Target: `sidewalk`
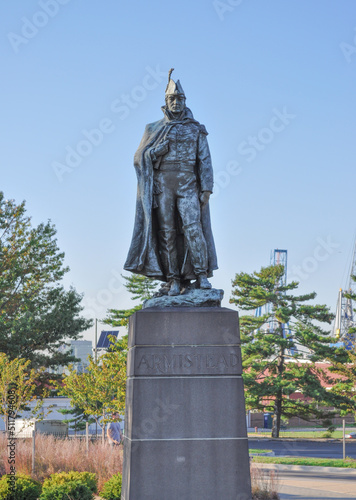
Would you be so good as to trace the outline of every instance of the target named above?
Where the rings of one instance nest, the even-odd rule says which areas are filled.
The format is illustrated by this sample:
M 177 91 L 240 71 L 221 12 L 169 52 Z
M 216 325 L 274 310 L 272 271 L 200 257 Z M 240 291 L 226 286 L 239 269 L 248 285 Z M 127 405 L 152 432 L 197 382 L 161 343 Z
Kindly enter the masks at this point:
M 281 500 L 333 500 L 356 500 L 356 469 L 350 469 L 326 467 L 293 466 L 276 464 L 255 464 L 265 470 L 273 470 L 278 472 L 279 482 L 279 492 Z

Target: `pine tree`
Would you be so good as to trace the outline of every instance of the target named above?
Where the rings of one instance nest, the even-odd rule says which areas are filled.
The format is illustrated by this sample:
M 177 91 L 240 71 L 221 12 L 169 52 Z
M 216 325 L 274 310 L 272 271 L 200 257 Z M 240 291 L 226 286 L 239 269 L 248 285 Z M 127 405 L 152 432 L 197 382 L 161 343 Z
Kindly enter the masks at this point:
M 86 430 L 86 425 L 87 421 L 90 424 L 95 422 L 95 419 L 85 415 L 84 410 L 78 406 L 74 405 L 74 407 L 70 409 L 58 409 L 58 412 L 65 416 L 69 415 L 68 418 L 64 418 L 61 422 L 68 424 L 69 428 L 70 429 L 75 431 L 75 433 Z
M 333 357 L 329 357 L 328 360 L 332 363 L 331 372 L 339 376 L 337 382 L 332 389 L 335 394 L 342 395 L 346 395 L 350 398 L 341 409 L 342 416 L 344 416 L 351 412 L 356 415 L 356 338 L 356 327 L 351 327 L 348 332 L 347 349 L 344 347 L 339 348 Z M 356 302 L 356 293 L 350 293 L 344 295 L 348 298 Z M 352 280 L 356 282 L 356 276 L 352 276 Z M 356 309 L 354 311 L 356 314 Z
M 143 275 L 132 274 L 129 276 L 122 276 L 126 282 L 124 285 L 129 292 L 133 295 L 130 299 L 135 300 L 139 300 L 141 303 L 130 309 L 119 310 L 115 309 L 109 309 L 107 318 L 105 318 L 103 322 L 114 327 L 119 326 L 127 326 L 129 321 L 129 317 L 133 315 L 136 312 L 142 309 L 142 303 L 153 296 L 158 286 L 158 282 Z
M 329 374 L 317 367 L 316 362 L 325 360 L 330 356 L 336 356 L 335 349 L 330 346 L 334 340 L 327 330 L 323 330 L 322 324 L 329 324 L 334 316 L 325 305 L 312 305 L 308 303 L 316 297 L 315 292 L 298 296 L 291 293 L 299 287 L 297 281 L 287 284 L 283 283 L 284 269 L 282 265 L 263 267 L 259 272 L 237 274 L 232 282 L 233 288 L 230 303 L 236 304 L 241 310 L 252 311 L 258 308 L 265 308 L 267 312 L 258 318 L 250 315 L 240 317 L 241 338 L 247 408 L 273 412 L 272 437 L 279 437 L 281 418 L 298 416 L 306 420 L 315 419 L 330 419 L 332 414 L 322 407 L 331 406 L 340 407 L 348 399 L 343 395 L 336 395 L 326 390 L 326 385 L 332 385 L 333 381 Z M 297 393 L 302 395 L 303 399 L 294 399 Z M 307 360 L 304 352 L 308 352 Z

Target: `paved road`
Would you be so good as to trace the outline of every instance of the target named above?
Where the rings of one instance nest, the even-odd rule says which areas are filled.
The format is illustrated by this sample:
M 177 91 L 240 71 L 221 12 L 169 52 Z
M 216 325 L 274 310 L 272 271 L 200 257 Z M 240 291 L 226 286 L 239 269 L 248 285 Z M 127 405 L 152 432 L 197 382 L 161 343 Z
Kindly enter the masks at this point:
M 274 440 L 266 438 L 259 439 L 249 438 L 249 447 L 257 449 L 270 449 L 274 451 L 276 456 L 298 456 L 311 457 L 334 458 L 342 458 L 342 441 L 298 441 L 288 440 L 284 439 Z M 346 456 L 356 459 L 356 440 L 346 440 Z
M 281 500 L 356 500 L 356 471 L 347 470 L 338 468 L 310 467 L 302 467 L 266 464 L 255 464 L 267 471 L 272 470 L 276 471 L 279 479 L 278 489 Z

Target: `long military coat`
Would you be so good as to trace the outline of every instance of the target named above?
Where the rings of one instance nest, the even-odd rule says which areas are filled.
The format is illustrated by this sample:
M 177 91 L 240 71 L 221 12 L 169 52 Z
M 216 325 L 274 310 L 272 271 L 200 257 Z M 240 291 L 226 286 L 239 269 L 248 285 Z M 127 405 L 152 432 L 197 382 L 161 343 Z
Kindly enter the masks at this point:
M 162 109 L 165 115 L 163 119 L 147 125 L 142 139 L 134 158 L 134 164 L 136 171 L 138 184 L 137 193 L 135 222 L 131 244 L 124 269 L 139 274 L 164 281 L 166 280 L 160 261 L 157 233 L 158 229 L 153 207 L 154 197 L 154 167 L 159 169 L 159 164 L 153 164 L 150 150 L 174 133 L 174 126 L 188 126 L 195 129 L 194 137 L 197 142 L 196 147 L 196 160 L 195 169 L 199 193 L 205 190 L 212 191 L 213 181 L 210 154 L 206 139 L 207 133 L 205 127 L 195 120 L 190 110 L 186 107 L 183 114 L 178 120 L 174 119 L 165 106 Z M 200 217 L 208 251 L 208 276 L 212 276 L 212 271 L 217 269 L 217 260 L 210 220 L 209 203 L 201 207 Z M 178 257 L 181 269 L 181 279 L 194 279 L 195 277 L 186 246 L 181 228 L 180 218 L 177 212 L 177 224 L 178 232 L 177 241 Z M 190 144 L 190 150 L 195 146 Z

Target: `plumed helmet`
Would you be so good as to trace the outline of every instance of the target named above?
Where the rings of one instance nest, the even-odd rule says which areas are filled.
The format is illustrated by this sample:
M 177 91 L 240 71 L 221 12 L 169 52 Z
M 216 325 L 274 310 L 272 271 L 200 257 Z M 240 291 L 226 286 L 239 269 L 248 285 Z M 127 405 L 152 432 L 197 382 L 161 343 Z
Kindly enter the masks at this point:
M 171 75 L 175 68 L 171 68 L 168 75 L 168 82 L 165 93 L 165 96 L 172 95 L 180 95 L 185 97 L 185 94 L 183 89 L 179 80 L 178 79 L 176 83 L 171 79 Z

